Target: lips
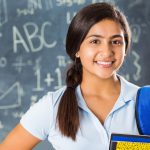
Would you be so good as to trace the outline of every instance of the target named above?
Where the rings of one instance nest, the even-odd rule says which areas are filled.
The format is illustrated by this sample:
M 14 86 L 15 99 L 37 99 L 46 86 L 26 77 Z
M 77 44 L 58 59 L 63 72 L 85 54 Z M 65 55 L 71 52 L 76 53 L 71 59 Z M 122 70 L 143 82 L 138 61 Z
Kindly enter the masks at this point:
M 108 68 L 113 66 L 111 65 L 115 62 L 113 61 L 95 61 L 95 63 L 104 68 Z

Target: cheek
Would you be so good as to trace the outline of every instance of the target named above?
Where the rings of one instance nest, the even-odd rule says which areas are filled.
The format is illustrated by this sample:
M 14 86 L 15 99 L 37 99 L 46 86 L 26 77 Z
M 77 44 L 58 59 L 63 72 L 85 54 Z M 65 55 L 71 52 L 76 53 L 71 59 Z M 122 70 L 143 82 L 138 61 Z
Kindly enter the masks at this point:
M 80 54 L 80 59 L 83 66 L 86 66 L 91 64 L 92 62 L 93 64 L 94 55 L 92 51 L 85 49 L 87 50 L 81 51 L 80 50 L 79 56 Z
M 117 58 L 124 58 L 125 54 L 126 56 L 125 51 L 125 47 L 121 47 L 123 48 L 119 48 L 114 51 L 116 52 L 114 52 Z
M 116 54 L 116 59 L 121 62 L 124 61 L 125 53 L 123 52 Z
M 83 48 L 82 46 L 79 52 L 80 59 L 82 59 L 83 58 L 84 59 L 88 59 L 86 58 L 91 59 L 94 57 L 94 51 L 91 49 L 83 46 Z
M 125 54 L 126 53 L 122 50 L 118 49 L 116 52 L 115 50 L 114 57 L 116 60 L 116 65 L 122 64 L 124 60 Z
M 93 62 L 94 56 L 94 54 L 92 52 L 88 51 L 84 53 L 81 53 L 81 58 L 80 56 L 81 62 L 87 63 L 92 62 Z

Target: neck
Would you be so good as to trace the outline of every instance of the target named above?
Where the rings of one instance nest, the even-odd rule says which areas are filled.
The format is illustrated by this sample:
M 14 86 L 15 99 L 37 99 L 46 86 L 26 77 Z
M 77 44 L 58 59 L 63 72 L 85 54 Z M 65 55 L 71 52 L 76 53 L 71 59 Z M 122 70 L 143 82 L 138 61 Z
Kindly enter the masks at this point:
M 87 93 L 88 95 L 88 93 L 92 94 L 97 95 L 100 93 L 101 94 L 107 94 L 117 92 L 117 93 L 120 92 L 120 83 L 118 77 L 115 75 L 114 75 L 109 78 L 105 79 L 95 78 L 93 79 L 89 78 L 91 79 L 87 78 L 82 80 L 81 87 L 82 92 L 86 94 Z

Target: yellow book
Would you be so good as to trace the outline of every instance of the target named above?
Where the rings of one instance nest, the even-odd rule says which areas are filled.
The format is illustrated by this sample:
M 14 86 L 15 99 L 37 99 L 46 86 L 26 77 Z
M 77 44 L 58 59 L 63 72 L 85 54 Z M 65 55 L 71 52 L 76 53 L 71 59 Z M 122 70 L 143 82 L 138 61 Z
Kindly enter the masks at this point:
M 110 141 L 110 145 L 109 150 L 150 150 L 150 136 L 144 135 L 135 135 L 119 134 L 112 134 L 111 137 Z

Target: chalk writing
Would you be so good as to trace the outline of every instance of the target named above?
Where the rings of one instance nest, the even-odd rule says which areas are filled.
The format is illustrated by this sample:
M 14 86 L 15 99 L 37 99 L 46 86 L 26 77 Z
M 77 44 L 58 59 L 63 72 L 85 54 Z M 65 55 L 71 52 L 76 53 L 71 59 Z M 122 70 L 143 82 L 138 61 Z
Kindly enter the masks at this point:
M 28 0 L 27 4 L 28 3 L 27 5 L 29 6 L 27 6 L 29 10 L 35 10 L 40 9 L 41 10 L 46 8 L 46 10 L 52 9 L 53 8 L 53 4 L 52 0 Z
M 118 0 L 92 0 L 92 3 L 103 2 L 108 2 L 113 4 L 117 3 Z
M 37 10 L 43 10 L 41 9 L 49 10 L 53 8 L 53 5 L 52 0 L 28 0 L 27 3 L 27 8 L 21 9 L 22 8 L 17 8 L 17 15 L 20 16 L 25 15 L 23 16 L 30 15 L 34 15 L 35 14 Z
M 61 67 L 66 67 L 67 63 L 67 61 L 65 57 L 66 56 L 59 55 L 57 56 L 58 62 L 58 66 Z
M 65 85 L 65 73 L 71 61 L 65 53 L 66 37 L 67 29 L 72 19 L 80 8 L 87 4 L 101 2 L 109 2 L 121 7 L 127 15 L 131 26 L 132 34 L 132 45 L 130 55 L 125 67 L 120 73 L 128 80 L 137 84 L 149 84 L 149 79 L 143 77 L 150 76 L 148 71 L 150 50 L 148 50 L 150 46 L 149 38 L 150 28 L 149 10 L 150 2 L 147 0 L 144 1 L 140 0 L 131 1 L 115 0 L 41 0 L 33 0 L 19 1 L 15 0 L 11 1 L 4 0 L 0 0 L 0 74 L 0 112 L 1 116 L 0 121 L 0 142 L 9 130 L 15 125 L 26 110 L 40 99 L 43 95 L 49 91 L 53 91 L 58 89 Z
M 44 46 L 48 48 L 52 48 L 56 46 L 57 42 L 58 41 L 54 40 L 51 42 L 47 43 L 46 37 L 45 36 L 45 32 L 46 34 L 51 26 L 51 23 L 49 22 L 44 22 L 42 25 L 41 30 L 40 32 L 39 30 L 38 25 L 32 22 L 29 22 L 24 25 L 22 30 L 24 30 L 25 35 L 28 41 L 26 41 L 25 40 L 21 34 L 21 33 L 17 27 L 15 26 L 13 26 L 13 52 L 16 53 L 18 52 L 18 46 L 21 45 L 22 45 L 22 46 L 27 53 L 31 51 L 32 52 L 37 52 L 43 50 L 43 48 Z M 34 43 L 34 42 L 36 41 L 36 47 Z M 28 46 L 29 43 L 29 48 Z M 47 28 L 47 32 L 46 30 Z M 32 33 L 31 31 L 32 29 Z M 39 31 L 40 33 L 39 35 Z M 28 42 L 28 45 L 27 43 Z
M 53 82 L 56 82 L 57 84 L 54 88 L 54 89 L 58 89 L 62 87 L 63 85 L 62 76 L 61 69 L 59 68 L 64 67 L 65 67 L 71 62 L 67 60 L 65 56 L 63 56 L 59 55 L 58 57 L 57 55 L 58 62 L 58 66 L 60 66 L 56 68 L 54 72 L 55 72 L 56 76 L 54 77 L 53 78 L 50 72 L 47 73 L 45 78 L 44 79 L 45 84 L 46 82 L 47 87 L 50 87 Z M 36 77 L 36 87 L 32 89 L 34 90 L 32 91 L 38 91 L 36 92 L 44 91 L 44 87 L 42 87 L 42 80 L 43 76 L 42 78 L 41 73 L 42 75 L 41 70 L 40 64 L 41 60 L 39 57 L 36 61 L 36 66 L 34 68 L 35 71 L 34 74 Z
M 28 65 L 32 65 L 32 61 L 28 60 L 25 64 L 25 62 L 23 62 L 23 60 L 22 56 L 19 56 L 16 58 L 16 62 L 11 64 L 13 65 L 11 66 L 14 66 L 16 70 L 20 73 L 21 73 L 23 67 L 24 67 Z
M 72 4 L 75 4 L 80 5 L 85 3 L 85 0 L 56 0 L 56 5 L 59 6 L 63 6 L 64 5 L 69 7 L 74 5 Z
M 29 15 L 33 15 L 34 14 L 34 10 L 32 9 L 28 10 L 30 9 L 22 9 L 24 10 L 17 9 L 17 12 L 18 16 L 26 15 L 24 16 Z
M 8 21 L 8 15 L 7 8 L 7 4 L 6 0 L 0 0 L 0 27 Z
M 55 72 L 57 76 L 57 83 L 58 85 L 53 88 L 56 90 L 62 87 L 63 86 L 62 81 L 62 77 L 60 68 L 56 68 Z
M 136 71 L 133 75 L 134 80 L 137 81 L 141 78 L 141 67 L 139 63 L 140 57 L 141 56 L 137 55 L 139 54 L 134 51 L 132 51 L 132 54 L 135 58 L 133 63 L 136 69 Z
M 137 43 L 139 42 L 139 40 L 141 33 L 141 29 L 140 25 L 136 24 L 132 24 L 131 26 L 132 34 L 132 42 Z
M 23 94 L 23 90 L 19 82 L 17 82 L 15 83 L 6 90 L 0 97 L 0 109 L 7 109 L 19 107 L 21 106 L 21 103 Z M 13 96 L 14 91 L 16 94 L 14 95 L 16 95 L 15 99 L 17 100 L 12 102 L 11 97 L 12 99 L 11 93 Z
M 41 58 L 38 58 L 36 61 L 36 66 L 34 67 L 35 73 L 34 73 L 36 77 L 36 88 L 33 88 L 33 91 L 43 91 L 44 89 L 45 88 L 41 87 L 41 67 L 40 66 Z
M 67 24 L 70 24 L 71 21 L 74 16 L 75 16 L 76 12 L 70 13 L 72 12 L 67 11 L 66 16 L 66 20 Z
M 42 9 L 42 1 L 40 0 L 28 0 L 28 8 L 31 9 Z
M 50 73 L 47 73 L 47 76 L 44 81 L 46 82 L 48 87 L 50 87 L 52 82 L 54 82 L 54 78 L 52 78 Z

